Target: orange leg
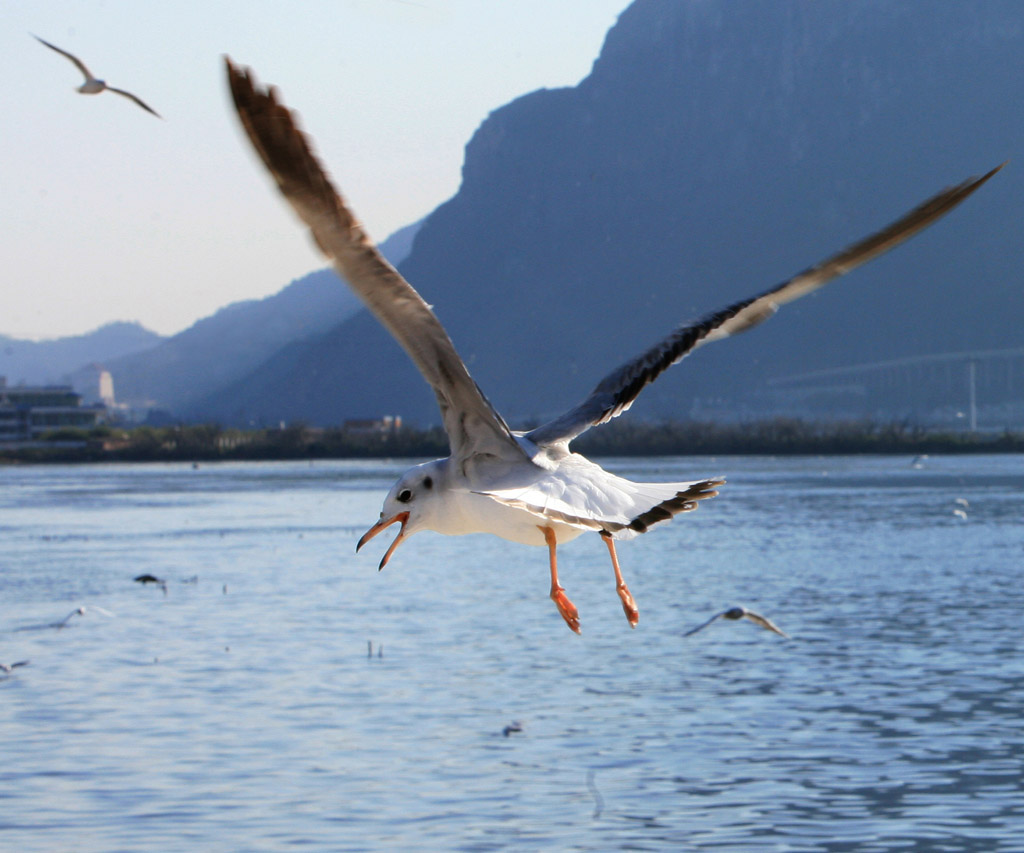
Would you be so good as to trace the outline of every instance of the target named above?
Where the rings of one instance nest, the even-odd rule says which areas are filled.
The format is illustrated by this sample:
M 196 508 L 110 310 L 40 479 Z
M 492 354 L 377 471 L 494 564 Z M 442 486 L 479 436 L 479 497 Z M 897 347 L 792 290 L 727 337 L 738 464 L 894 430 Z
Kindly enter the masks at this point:
M 616 580 L 616 590 L 620 598 L 627 619 L 631 627 L 635 628 L 638 622 L 639 613 L 633 598 L 623 579 L 612 537 L 604 532 L 600 534 L 608 548 L 611 558 Z
M 580 633 L 578 612 L 576 607 L 566 595 L 558 580 L 556 556 L 556 538 L 552 527 L 538 526 L 542 532 L 549 549 L 551 584 L 550 596 L 556 605 L 563 618 L 571 630 L 578 634 Z

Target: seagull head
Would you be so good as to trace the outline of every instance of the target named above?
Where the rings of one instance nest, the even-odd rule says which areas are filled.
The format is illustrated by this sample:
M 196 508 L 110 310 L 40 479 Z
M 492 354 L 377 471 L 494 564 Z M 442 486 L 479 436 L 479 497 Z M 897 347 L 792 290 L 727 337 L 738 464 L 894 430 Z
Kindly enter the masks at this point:
M 439 498 L 445 478 L 445 460 L 436 460 L 415 466 L 403 474 L 390 490 L 384 501 L 379 520 L 361 537 L 356 547 L 357 553 L 364 544 L 388 527 L 396 523 L 401 525 L 398 533 L 381 560 L 378 569 L 383 569 L 399 544 L 410 535 L 423 529 L 434 529 L 433 519 L 439 505 Z

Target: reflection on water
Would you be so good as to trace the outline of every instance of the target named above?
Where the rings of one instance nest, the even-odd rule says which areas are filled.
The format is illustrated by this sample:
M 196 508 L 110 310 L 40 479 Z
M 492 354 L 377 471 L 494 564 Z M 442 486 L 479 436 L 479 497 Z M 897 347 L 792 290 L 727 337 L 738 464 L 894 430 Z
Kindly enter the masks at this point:
M 617 460 L 611 466 L 628 477 L 673 479 L 725 474 L 730 482 L 714 502 L 619 548 L 624 571 L 641 611 L 635 632 L 622 616 L 605 550 L 595 535 L 560 549 L 563 582 L 582 613 L 583 637 L 571 635 L 548 599 L 545 552 L 486 537 L 414 536 L 378 574 L 379 551 L 352 553 L 400 466 L 384 462 L 14 468 L 0 470 L 0 662 L 32 661 L 1 676 L 0 847 L 14 850 L 266 850 L 297 846 L 335 850 L 780 850 L 833 851 L 1020 850 L 1024 829 L 1020 800 L 1024 759 L 1024 666 L 1019 625 L 1024 598 L 1024 459 L 1016 457 L 931 458 L 918 470 L 905 457 L 863 458 Z M 776 621 L 793 639 L 722 619 L 685 641 L 683 631 L 734 603 L 746 605 Z M 131 582 L 143 572 L 167 579 L 167 593 Z M 87 610 L 60 629 L 21 630 L 53 624 L 81 605 Z

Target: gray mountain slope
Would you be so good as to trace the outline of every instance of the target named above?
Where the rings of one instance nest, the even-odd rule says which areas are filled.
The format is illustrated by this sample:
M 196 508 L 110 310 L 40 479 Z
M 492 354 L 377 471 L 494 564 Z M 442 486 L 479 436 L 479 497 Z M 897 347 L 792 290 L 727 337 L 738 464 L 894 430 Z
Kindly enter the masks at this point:
M 154 348 L 163 340 L 161 336 L 146 329 L 137 323 L 113 322 L 87 334 L 40 341 L 31 341 L 0 335 L 0 376 L 4 376 L 10 384 L 24 384 L 35 385 L 64 383 L 68 375 L 90 363 L 106 363 L 117 358 L 135 354 Z
M 360 310 L 359 301 L 329 268 L 306 274 L 270 297 L 231 304 L 150 350 L 112 361 L 108 366 L 114 378 L 116 396 L 119 400 L 154 403 L 157 407 L 179 413 L 188 411 L 194 400 L 203 398 L 256 369 L 282 347 L 320 335 Z M 382 250 L 395 259 L 401 259 L 407 254 L 418 223 L 398 231 L 382 244 Z
M 611 30 L 590 75 L 575 88 L 533 92 L 491 113 L 467 145 L 461 189 L 426 220 L 401 270 L 437 312 L 481 387 L 512 424 L 554 415 L 584 396 L 608 370 L 652 343 L 680 323 L 757 292 L 883 226 L 941 188 L 1009 159 L 1012 163 L 977 196 L 915 240 L 800 303 L 751 333 L 696 353 L 644 392 L 631 416 L 686 416 L 695 400 L 738 402 L 761 388 L 766 378 L 805 370 L 934 352 L 1021 345 L 1024 166 L 1017 163 L 1024 143 L 1024 6 L 1016 2 L 921 3 L 880 0 L 779 3 L 772 0 L 636 0 Z M 319 424 L 390 413 L 424 424 L 439 422 L 433 397 L 401 351 L 364 311 L 323 334 L 283 348 L 260 369 L 192 406 L 192 416 L 229 423 L 298 420 Z

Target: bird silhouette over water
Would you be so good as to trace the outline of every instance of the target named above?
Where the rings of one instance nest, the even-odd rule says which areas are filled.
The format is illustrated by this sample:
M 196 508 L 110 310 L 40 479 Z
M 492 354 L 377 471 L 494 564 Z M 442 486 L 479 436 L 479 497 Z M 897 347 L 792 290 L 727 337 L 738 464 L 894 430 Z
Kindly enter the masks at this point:
M 736 606 L 716 614 L 700 625 L 684 633 L 684 638 L 693 635 L 707 627 L 720 618 L 736 621 L 745 618 L 757 625 L 784 637 L 789 637 L 770 620 L 741 606 Z
M 15 668 L 22 667 L 29 665 L 31 661 L 25 660 L 11 663 L 11 664 L 0 663 L 0 672 L 6 674 L 10 674 Z
M 144 573 L 133 578 L 133 581 L 145 585 L 153 584 L 161 587 L 165 596 L 167 595 L 168 589 L 166 580 L 163 579 L 149 573 Z
M 120 95 L 129 99 L 148 112 L 159 118 L 163 117 L 137 96 L 128 91 L 110 86 L 104 80 L 96 78 L 83 62 L 70 53 L 37 36 L 32 36 L 45 46 L 67 58 L 75 65 L 85 78 L 83 84 L 77 88 L 78 92 L 84 94 L 98 94 L 104 91 L 108 91 Z
M 75 609 L 69 613 L 62 619 L 52 622 L 32 624 L 16 628 L 15 631 L 35 631 L 49 629 L 55 629 L 60 630 L 66 627 L 75 616 L 83 616 L 88 612 L 95 612 L 111 619 L 115 614 L 101 607 L 94 605 L 87 606 L 83 605 Z
M 89 606 L 81 606 L 72 611 L 62 620 L 51 625 L 59 630 L 65 627 L 74 616 L 83 616 L 90 611 L 94 611 L 109 618 L 115 617 L 113 613 L 101 607 L 94 605 Z
M 724 479 L 713 477 L 686 482 L 638 483 L 613 474 L 569 448 L 572 441 L 589 429 L 612 420 L 630 408 L 644 388 L 698 347 L 749 330 L 772 316 L 780 306 L 808 294 L 896 246 L 938 220 L 985 183 L 1000 167 L 940 192 L 883 229 L 776 286 L 678 328 L 632 360 L 612 371 L 579 403 L 551 421 L 527 432 L 513 431 L 480 390 L 431 307 L 381 255 L 320 164 L 292 112 L 279 101 L 276 90 L 258 86 L 252 74 L 225 58 L 230 90 L 243 130 L 279 189 L 339 273 L 408 354 L 436 395 L 452 455 L 415 466 L 402 475 L 385 497 L 378 521 L 358 540 L 357 549 L 395 523 L 400 529 L 378 565 L 383 568 L 399 545 L 421 529 L 452 535 L 487 532 L 513 542 L 547 548 L 551 583 L 549 595 L 570 630 L 580 632 L 579 612 L 558 580 L 556 547 L 589 531 L 600 535 L 608 550 L 623 611 L 631 627 L 638 623 L 638 609 L 619 567 L 615 541 L 631 539 L 715 496 Z M 574 310 L 553 295 L 538 310 L 557 313 Z M 636 254 L 637 276 L 642 277 L 643 259 L 633 245 L 622 249 Z M 521 377 L 524 383 L 544 383 L 543 375 Z M 566 364 L 550 363 L 548 372 L 565 371 Z M 501 299 L 509 295 L 495 293 L 495 310 L 501 312 Z M 535 346 L 524 331 L 522 346 Z

